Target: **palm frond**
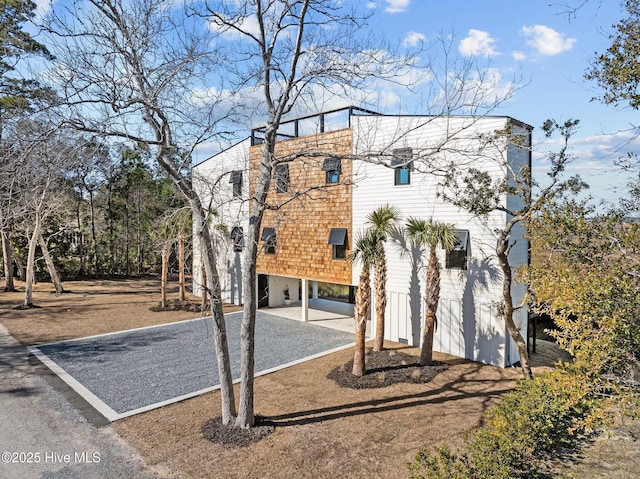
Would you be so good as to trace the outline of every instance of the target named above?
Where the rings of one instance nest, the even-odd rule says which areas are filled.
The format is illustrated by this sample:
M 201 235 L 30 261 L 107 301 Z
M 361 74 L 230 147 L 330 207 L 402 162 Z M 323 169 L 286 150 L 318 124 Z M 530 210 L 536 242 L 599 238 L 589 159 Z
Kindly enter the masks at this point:
M 367 215 L 367 224 L 370 224 L 371 229 L 375 229 L 382 233 L 382 234 L 385 239 L 390 230 L 401 217 L 400 211 L 397 207 L 387 204 L 379 207 Z

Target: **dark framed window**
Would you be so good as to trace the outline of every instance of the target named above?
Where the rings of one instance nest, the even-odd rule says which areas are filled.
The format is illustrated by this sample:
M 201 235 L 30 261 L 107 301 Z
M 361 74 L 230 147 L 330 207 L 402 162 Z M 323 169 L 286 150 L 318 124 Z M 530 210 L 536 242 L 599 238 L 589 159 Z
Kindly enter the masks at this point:
M 242 171 L 232 171 L 231 173 L 229 182 L 233 185 L 233 197 L 238 198 L 242 196 Z
M 326 184 L 335 184 L 339 183 L 340 179 L 341 169 L 341 161 L 339 158 L 332 157 L 324 159 L 322 169 L 325 173 Z
M 289 164 L 280 164 L 275 166 L 274 175 L 276 182 L 276 193 L 284 193 L 288 192 L 290 183 Z
M 275 254 L 277 241 L 275 229 L 270 227 L 265 227 L 262 232 L 261 239 L 264 243 L 264 250 L 265 254 Z
M 393 149 L 392 156 L 391 165 L 394 169 L 394 185 L 407 185 L 411 184 L 411 172 L 413 169 L 413 160 L 412 162 L 413 155 L 412 148 L 403 148 L 399 149 Z
M 469 230 L 455 230 L 456 238 L 455 247 L 450 251 L 447 252 L 446 259 L 446 269 L 459 269 L 466 270 L 467 268 L 468 247 L 469 239 Z
M 347 252 L 347 228 L 332 228 L 330 232 L 328 243 L 330 245 L 332 245 L 332 258 L 335 260 L 346 260 Z
M 242 252 L 244 244 L 243 231 L 242 227 L 237 226 L 232 228 L 230 236 L 233 242 L 233 252 Z

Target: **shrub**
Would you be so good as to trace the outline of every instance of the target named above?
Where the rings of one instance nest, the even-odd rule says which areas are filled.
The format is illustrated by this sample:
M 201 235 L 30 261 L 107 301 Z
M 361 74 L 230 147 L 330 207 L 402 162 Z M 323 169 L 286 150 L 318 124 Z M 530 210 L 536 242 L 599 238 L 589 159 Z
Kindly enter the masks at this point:
M 485 426 L 470 433 L 466 439 L 467 452 L 463 454 L 453 454 L 448 447 L 440 447 L 432 451 L 419 451 L 414 461 L 407 465 L 413 479 L 423 478 L 438 479 L 506 479 L 547 477 L 545 473 L 545 461 L 561 448 L 572 447 L 584 420 L 590 413 L 595 405 L 591 391 L 568 369 L 561 368 L 541 377 L 519 382 L 515 390 L 506 395 L 501 403 L 485 412 Z

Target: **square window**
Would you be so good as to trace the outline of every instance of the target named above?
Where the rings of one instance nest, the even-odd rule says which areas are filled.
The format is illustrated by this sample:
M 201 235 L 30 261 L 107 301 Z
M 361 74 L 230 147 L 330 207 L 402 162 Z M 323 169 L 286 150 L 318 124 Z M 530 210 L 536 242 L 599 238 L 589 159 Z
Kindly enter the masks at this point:
M 231 230 L 230 237 L 233 242 L 233 252 L 242 252 L 244 244 L 243 235 L 243 231 L 242 227 L 236 227 Z
M 346 245 L 333 245 L 333 251 L 332 258 L 335 260 L 346 260 L 346 255 L 347 249 Z
M 240 198 L 242 195 L 242 171 L 232 171 L 231 173 L 229 182 L 232 184 L 233 190 L 233 198 Z
M 391 165 L 394 169 L 394 185 L 410 185 L 411 171 L 413 167 L 412 157 L 413 158 L 412 148 L 402 148 L 400 149 L 393 149 L 392 156 Z
M 326 184 L 335 184 L 339 183 L 340 172 L 336 170 L 331 170 L 326 172 Z
M 469 230 L 455 230 L 456 238 L 456 242 L 454 248 L 450 251 L 447 252 L 446 259 L 446 269 L 458 269 L 467 270 L 468 247 L 469 235 Z
M 339 158 L 332 157 L 324 159 L 323 163 L 322 170 L 326 172 L 326 184 L 335 184 L 339 183 L 340 179 L 341 169 L 341 161 Z
M 277 241 L 275 229 L 268 227 L 264 227 L 262 233 L 261 240 L 265 243 L 264 248 L 265 254 L 275 254 Z
M 276 182 L 276 193 L 284 193 L 288 192 L 290 183 L 289 164 L 280 164 L 275 166 L 274 174 Z
M 394 185 L 410 185 L 410 169 L 407 167 L 399 167 L 394 170 Z
M 335 260 L 346 260 L 347 252 L 347 228 L 332 228 L 330 232 L 328 243 L 330 245 L 332 245 L 332 258 Z

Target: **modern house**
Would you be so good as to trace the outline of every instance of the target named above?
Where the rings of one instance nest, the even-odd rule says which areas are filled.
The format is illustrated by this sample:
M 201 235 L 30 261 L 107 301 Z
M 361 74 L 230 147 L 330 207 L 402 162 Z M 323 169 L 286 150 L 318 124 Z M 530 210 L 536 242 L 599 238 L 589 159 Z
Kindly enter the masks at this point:
M 504 226 L 508 220 L 506 213 L 496 211 L 481 219 L 443 201 L 439 194 L 445 169 L 450 164 L 486 172 L 493 178 L 507 178 L 508 166 L 530 165 L 531 126 L 507 117 L 449 117 L 386 115 L 351 107 L 290 120 L 282 124 L 275 154 L 283 161 L 275 167 L 268 202 L 271 208 L 266 211 L 262 224 L 260 253 L 257 261 L 259 307 L 284 305 L 286 289 L 292 301 L 302 303 L 302 320 L 307 319 L 307 307 L 327 308 L 339 304 L 343 310 L 353 304 L 361 266 L 348 261 L 355 235 L 367 228 L 367 215 L 382 204 L 397 206 L 403 217 L 428 218 L 454 224 L 459 242 L 452 252 L 437 251 L 441 265 L 441 294 L 434 350 L 503 367 L 518 361 L 518 354 L 500 315 L 501 277 L 495 258 L 496 229 Z M 247 219 L 246 199 L 252 190 L 256 168 L 261 158 L 262 128 L 255 128 L 250 137 L 194 167 L 194 181 L 202 198 L 217 212 L 211 227 L 216 234 L 224 301 L 242 304 L 241 278 L 243 235 Z M 419 346 L 423 321 L 426 254 L 398 235 L 387 242 L 388 279 L 385 339 Z M 516 242 L 510 253 L 511 265 L 529 263 L 528 241 L 520 228 L 511 237 Z M 523 141 L 517 144 L 485 140 L 492 132 L 508 129 L 518 132 Z M 527 313 L 525 308 L 517 312 L 516 320 L 526 335 Z M 194 285 L 200 281 L 199 254 L 194 246 Z M 514 301 L 524 298 L 526 287 L 514 284 Z M 504 206 L 512 206 L 520 199 L 503 195 Z

